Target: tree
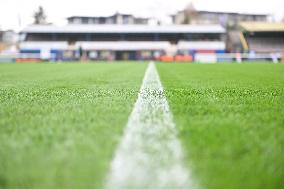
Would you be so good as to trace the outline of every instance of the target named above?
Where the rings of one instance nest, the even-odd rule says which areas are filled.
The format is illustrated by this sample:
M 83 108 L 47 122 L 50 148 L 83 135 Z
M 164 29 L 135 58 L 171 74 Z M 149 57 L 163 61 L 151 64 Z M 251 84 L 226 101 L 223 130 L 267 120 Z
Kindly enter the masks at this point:
M 42 6 L 39 6 L 38 9 L 34 14 L 34 24 L 38 25 L 42 24 L 46 24 L 46 17 L 47 17 L 44 10 Z

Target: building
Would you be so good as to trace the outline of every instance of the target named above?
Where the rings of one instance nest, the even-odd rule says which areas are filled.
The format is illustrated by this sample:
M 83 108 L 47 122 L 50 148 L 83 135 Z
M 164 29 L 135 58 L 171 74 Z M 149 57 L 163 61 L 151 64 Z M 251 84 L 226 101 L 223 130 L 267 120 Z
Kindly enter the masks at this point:
M 69 17 L 67 18 L 68 22 L 68 24 L 122 24 L 120 25 L 125 24 L 132 25 L 132 24 L 136 25 L 136 24 L 140 25 L 144 25 L 148 24 L 149 20 L 150 19 L 146 18 L 134 17 L 133 15 L 127 14 L 123 14 L 117 13 L 113 15 L 105 17 L 93 17 L 75 16 Z
M 235 28 L 238 26 L 239 22 L 248 21 L 262 21 L 264 22 L 268 20 L 269 16 L 270 15 L 264 14 L 249 14 L 245 13 L 229 12 L 218 12 L 210 11 L 198 10 L 192 5 L 194 4 L 190 4 L 185 10 L 180 11 L 170 17 L 172 17 L 172 22 L 175 24 L 220 24 L 225 27 L 229 28 Z
M 257 53 L 284 53 L 284 23 L 276 23 L 256 22 L 241 22 L 240 25 L 244 38 L 243 43 L 244 49 L 250 52 Z
M 82 48 L 84 59 L 95 60 L 145 60 L 156 59 L 163 55 L 187 55 L 194 56 L 199 53 L 225 53 L 225 43 L 224 36 L 226 32 L 224 28 L 219 25 L 169 25 L 165 26 L 141 25 L 72 25 L 61 26 L 61 27 L 49 25 L 39 26 L 41 25 L 35 25 L 25 28 L 21 33 L 20 52 L 26 56 L 41 57 L 42 59 L 61 60 L 73 60 L 81 58 L 78 52 Z
M 12 30 L 8 30 L 4 31 L 0 31 L 0 52 L 9 48 L 16 45 L 17 41 L 17 33 Z
M 219 12 L 200 10 L 196 9 L 191 2 L 184 10 L 180 11 L 175 14 L 171 16 L 173 24 L 219 24 L 223 26 L 227 30 L 226 37 L 226 48 L 228 52 L 237 53 L 243 52 L 242 39 L 242 32 L 240 31 L 239 24 L 241 22 L 267 22 L 271 16 L 267 14 L 252 14 L 232 12 Z

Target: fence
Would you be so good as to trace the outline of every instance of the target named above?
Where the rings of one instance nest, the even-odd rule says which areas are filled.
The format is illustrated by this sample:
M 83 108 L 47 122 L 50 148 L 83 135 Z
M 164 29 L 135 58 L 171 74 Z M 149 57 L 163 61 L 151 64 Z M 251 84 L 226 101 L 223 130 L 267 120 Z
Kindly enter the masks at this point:
M 238 63 L 245 62 L 264 62 L 264 61 L 276 63 L 280 62 L 284 62 L 284 54 L 277 53 L 263 54 L 255 54 L 249 53 L 251 54 L 229 53 L 220 54 L 204 53 L 197 53 L 193 55 L 188 55 L 166 56 L 162 56 L 156 59 L 157 61 L 168 62 L 196 62 L 205 63 L 238 62 Z M 42 59 L 41 55 L 38 53 L 1 53 L 0 56 L 0 62 L 34 62 L 51 61 L 55 61 L 57 60 L 51 59 Z

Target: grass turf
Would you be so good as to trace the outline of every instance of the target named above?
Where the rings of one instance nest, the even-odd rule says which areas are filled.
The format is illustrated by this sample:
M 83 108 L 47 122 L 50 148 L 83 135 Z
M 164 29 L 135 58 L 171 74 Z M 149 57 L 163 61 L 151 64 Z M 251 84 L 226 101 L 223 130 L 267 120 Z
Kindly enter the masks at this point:
M 105 174 L 115 148 L 137 96 L 146 65 L 142 64 L 37 64 L 20 65 L 3 64 L 0 68 L 0 188 L 40 188 L 101 188 Z M 284 139 L 283 132 L 284 118 L 284 65 L 246 64 L 236 65 L 230 64 L 208 65 L 158 64 L 158 70 L 167 93 L 187 156 L 189 165 L 192 169 L 194 178 L 202 188 L 282 188 L 283 171 Z
M 179 132 L 187 156 L 188 164 L 192 169 L 194 178 L 201 188 L 212 189 L 268 188 L 273 189 L 283 188 L 284 168 L 284 74 L 284 65 L 258 64 L 229 64 L 207 65 L 173 64 L 159 64 L 158 68 Z
M 102 188 L 103 181 L 117 143 L 120 139 L 122 132 L 137 96 L 145 70 L 147 64 L 29 64 L 25 65 L 4 64 L 0 66 L 0 189 L 43 189 Z

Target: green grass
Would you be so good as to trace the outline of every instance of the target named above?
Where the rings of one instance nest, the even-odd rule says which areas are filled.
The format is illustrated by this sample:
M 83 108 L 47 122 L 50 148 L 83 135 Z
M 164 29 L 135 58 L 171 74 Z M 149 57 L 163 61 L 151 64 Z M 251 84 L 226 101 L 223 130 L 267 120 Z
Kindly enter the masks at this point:
M 187 162 L 193 173 L 193 178 L 201 188 L 212 189 L 257 189 L 261 188 L 278 189 L 283 188 L 284 184 L 284 73 L 284 65 L 260 64 L 228 64 L 206 65 L 176 64 L 158 64 L 158 68 L 179 132 L 179 136 L 186 152 Z
M 103 183 L 116 147 L 120 140 L 129 115 L 132 109 L 145 72 L 146 64 L 124 63 L 109 64 L 0 64 L 0 189 L 77 189 L 102 188 Z M 185 152 L 187 163 L 193 174 L 193 178 L 203 189 L 246 189 L 263 188 L 276 189 L 283 188 L 284 166 L 284 65 L 262 64 L 220 64 L 210 65 L 188 64 L 158 64 L 157 67 L 168 98 Z
M 88 189 L 101 188 L 116 146 L 119 141 L 136 98 L 147 64 L 27 64 L 23 65 L 9 64 L 0 64 L 0 189 L 7 189 Z

